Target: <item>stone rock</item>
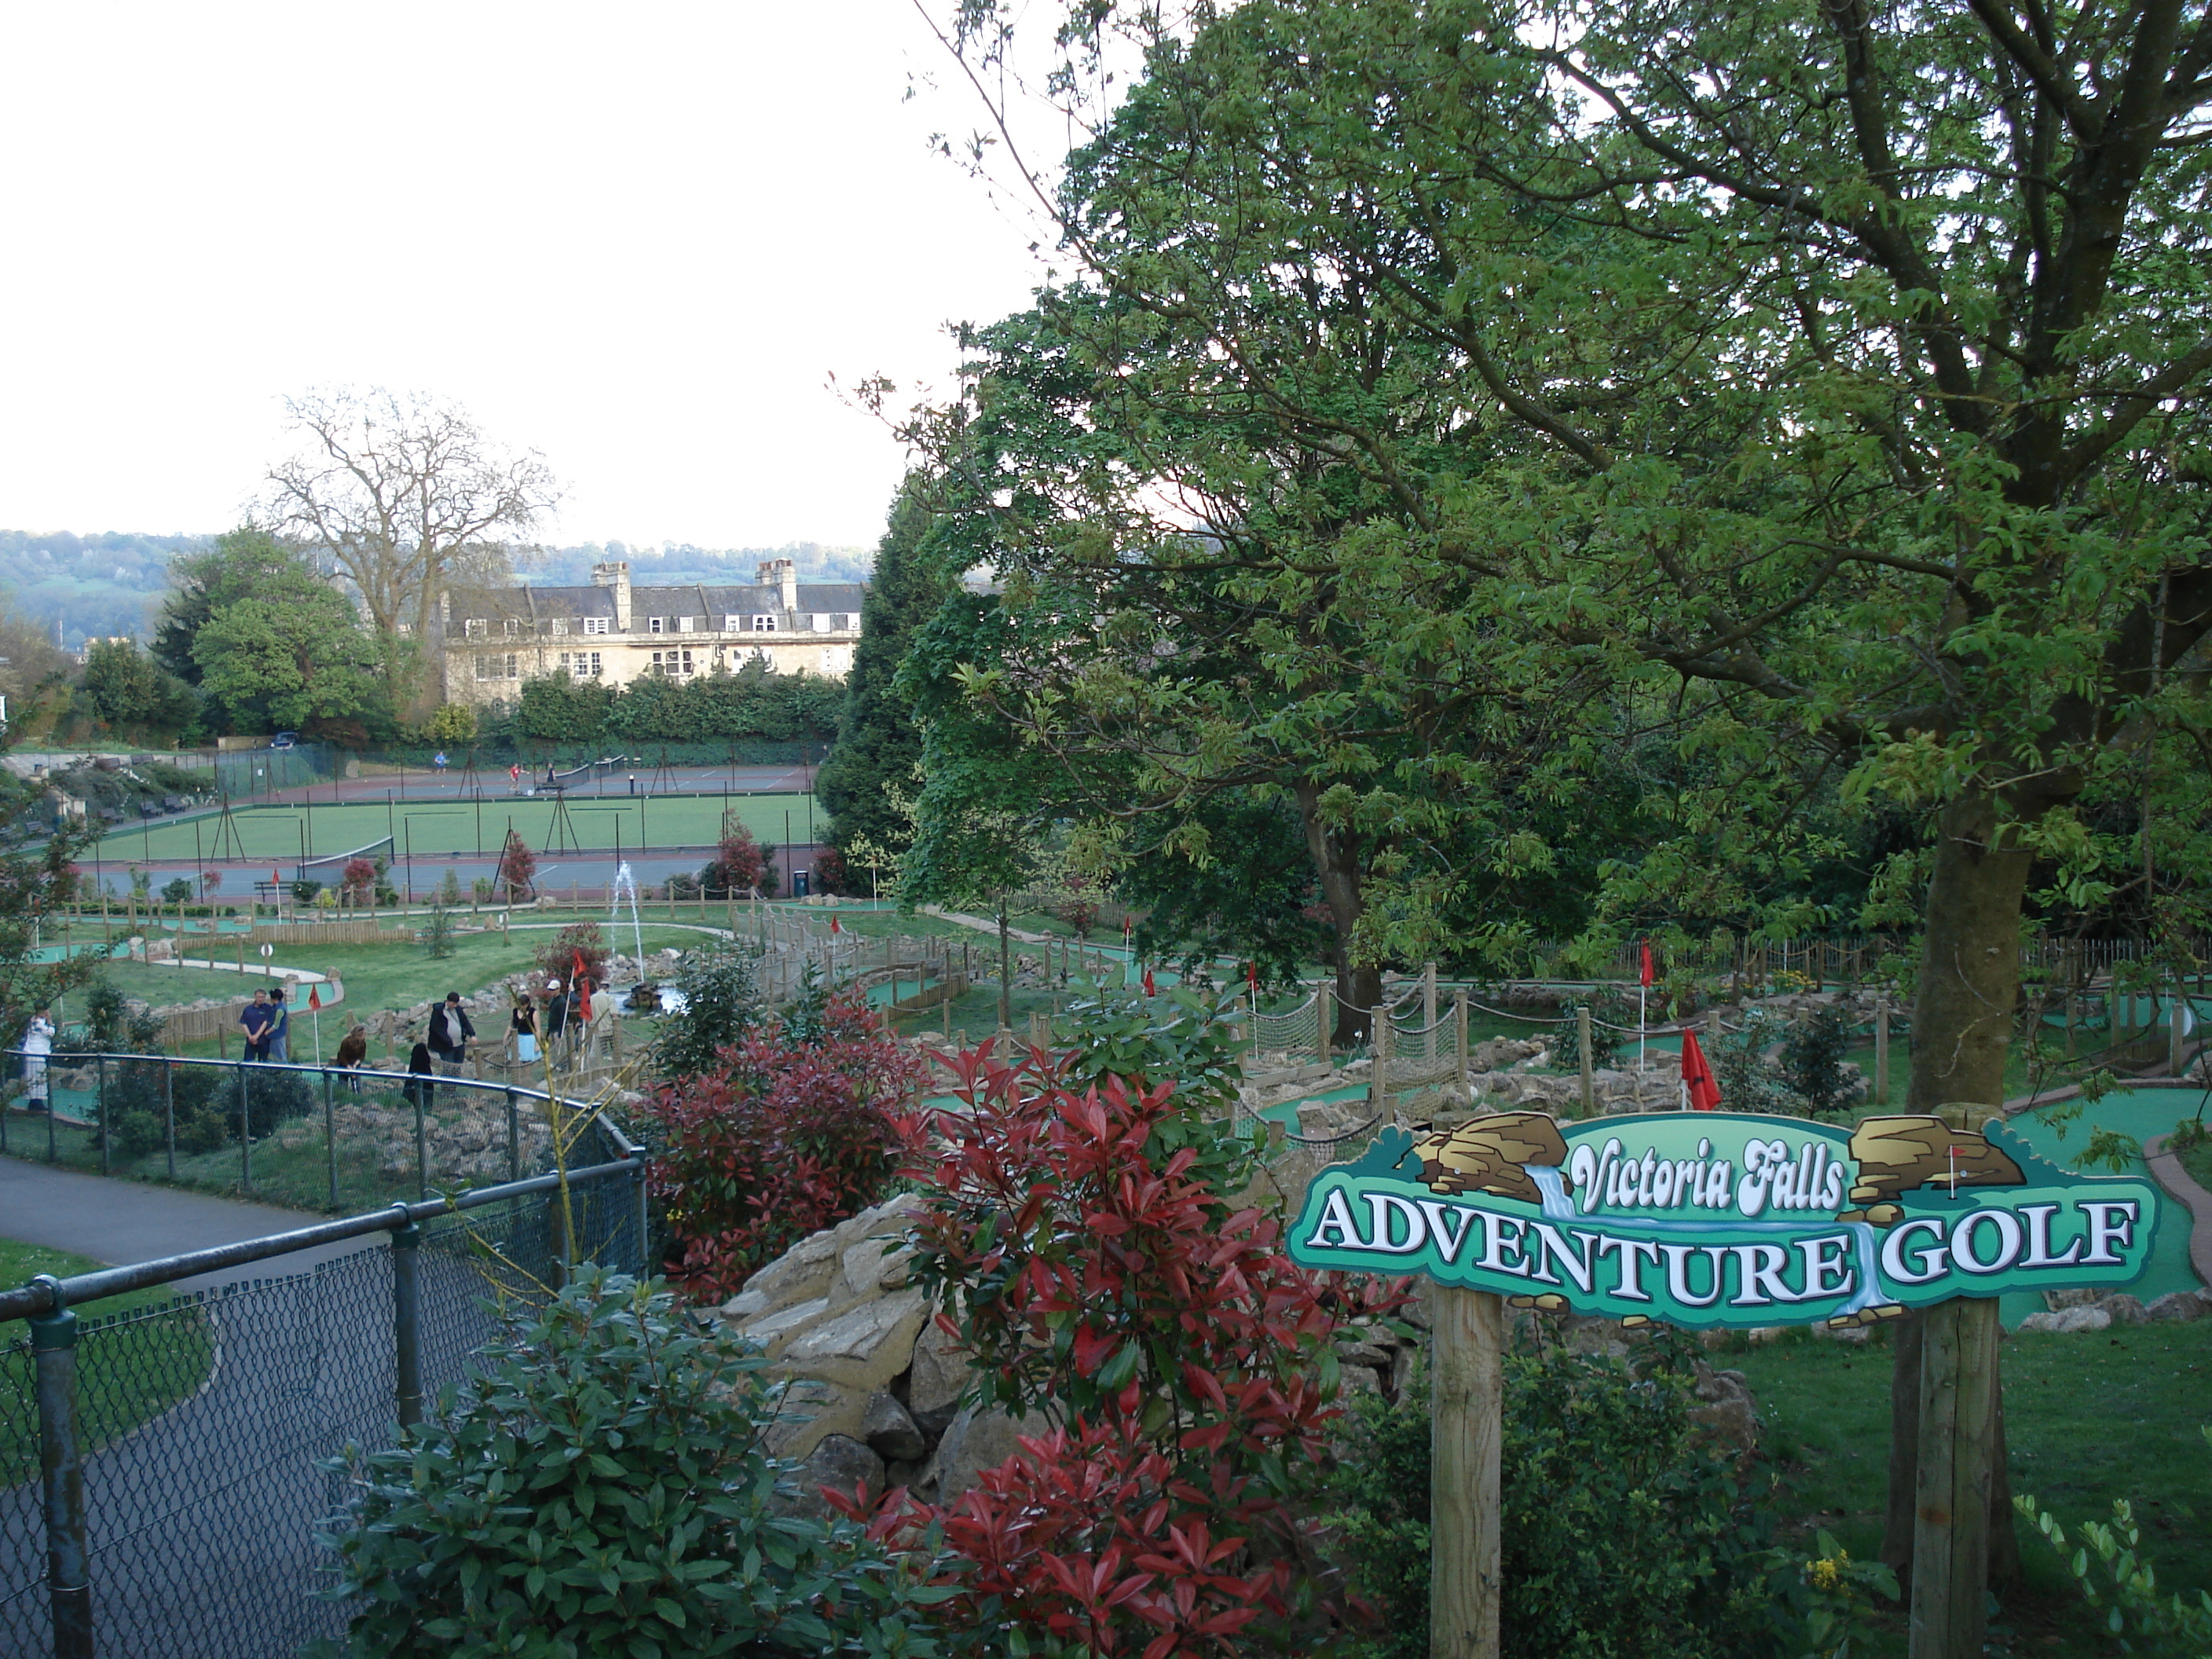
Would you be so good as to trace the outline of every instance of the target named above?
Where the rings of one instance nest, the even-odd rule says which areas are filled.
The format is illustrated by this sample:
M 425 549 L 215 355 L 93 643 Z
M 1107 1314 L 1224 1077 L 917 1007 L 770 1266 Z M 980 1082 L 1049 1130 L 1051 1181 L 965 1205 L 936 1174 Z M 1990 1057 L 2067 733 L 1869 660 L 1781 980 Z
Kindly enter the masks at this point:
M 745 1322 L 738 1328 L 738 1334 L 763 1348 L 773 1359 L 792 1337 L 828 1313 L 830 1306 L 827 1297 L 819 1297 L 791 1305 Z
M 977 1485 L 981 1473 L 1006 1462 L 1019 1449 L 1018 1438 L 1024 1430 L 1006 1411 L 995 1407 L 979 1412 L 973 1407 L 963 1408 L 946 1429 L 936 1456 L 939 1502 L 948 1504 Z
M 2177 1291 L 2158 1297 L 2146 1310 L 2148 1319 L 2158 1322 L 2192 1321 L 2212 1314 L 2212 1293 L 2200 1291 Z
M 1818 1339 L 1844 1343 L 1850 1345 L 1863 1345 L 1870 1340 L 1871 1331 L 1868 1327 L 1858 1325 L 1838 1327 L 1818 1325 L 1812 1328 L 1812 1334 Z
M 835 1300 L 843 1302 L 872 1297 L 881 1290 L 902 1289 L 907 1282 L 912 1252 L 901 1237 L 868 1237 L 848 1246 L 842 1254 L 840 1274 Z
M 2130 1325 L 2146 1323 L 2148 1319 L 2148 1310 L 2139 1299 L 2130 1294 L 2117 1293 L 2107 1297 L 2095 1305 L 2102 1309 L 2109 1316 L 2112 1323 Z
M 2090 1304 L 2069 1309 L 2052 1314 L 2049 1330 L 2064 1334 L 2106 1329 L 2113 1323 L 2112 1316 L 2100 1304 Z
M 776 1414 L 763 1433 L 763 1448 L 773 1456 L 802 1459 L 810 1455 L 823 1438 L 833 1433 L 859 1438 L 871 1395 L 869 1391 L 852 1389 L 815 1378 L 801 1378 L 792 1381 L 783 1392 Z
M 2054 1312 L 2096 1303 L 2105 1293 L 2100 1290 L 2091 1286 L 2045 1291 L 2043 1295 L 2046 1308 Z
M 1732 1370 L 1716 1370 L 1702 1359 L 1693 1362 L 1693 1393 L 1701 1404 L 1692 1407 L 1688 1414 L 1713 1440 L 1741 1455 L 1755 1451 L 1760 1430 L 1754 1401 L 1744 1373 Z
M 781 1257 L 757 1270 L 742 1287 L 743 1293 L 763 1295 L 770 1306 L 781 1306 L 827 1295 L 838 1267 L 838 1243 L 833 1231 L 822 1231 L 803 1239 Z
M 886 1487 L 884 1461 L 867 1446 L 843 1434 L 825 1435 L 791 1478 L 796 1491 L 780 1494 L 775 1508 L 785 1514 L 825 1521 L 833 1512 L 821 1490 L 826 1486 L 848 1494 L 865 1483 L 872 1494 L 880 1494 Z
M 787 1369 L 872 1391 L 884 1387 L 910 1365 L 915 1340 L 925 1318 L 925 1296 L 920 1289 L 910 1289 L 873 1301 L 862 1302 L 793 1336 L 777 1357 Z
M 869 1401 L 862 1425 L 862 1436 L 870 1449 L 889 1462 L 919 1463 L 928 1449 L 926 1437 L 905 1407 L 888 1391 L 878 1391 Z
M 2057 1316 L 2056 1312 L 2046 1310 L 2031 1314 L 2022 1320 L 2016 1328 L 2017 1334 L 2037 1333 L 2046 1333 L 2052 1330 Z
M 770 1310 L 772 1304 L 764 1293 L 747 1290 L 741 1292 L 720 1306 L 720 1312 L 726 1320 L 739 1322 L 756 1317 Z
M 926 1322 L 915 1344 L 907 1399 L 908 1409 L 916 1422 L 927 1432 L 942 1432 L 957 1412 L 958 1399 L 972 1378 L 964 1351 L 956 1336 L 945 1333 L 933 1319 Z

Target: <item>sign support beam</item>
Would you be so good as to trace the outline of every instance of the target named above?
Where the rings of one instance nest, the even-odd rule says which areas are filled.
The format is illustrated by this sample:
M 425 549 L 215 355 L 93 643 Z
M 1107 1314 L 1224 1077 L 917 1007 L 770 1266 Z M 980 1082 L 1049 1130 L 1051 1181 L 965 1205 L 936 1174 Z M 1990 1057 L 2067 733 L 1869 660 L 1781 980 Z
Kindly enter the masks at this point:
M 2000 1304 L 1990 1298 L 1960 1298 L 1936 1304 L 1923 1312 L 1917 1469 L 1909 1645 L 1910 1659 L 1978 1659 L 1984 1648 Z
M 1433 1312 L 1432 1345 L 1431 1659 L 1498 1659 L 1501 1583 L 1501 1510 L 1503 1300 L 1498 1294 L 1437 1285 L 1431 1287 Z

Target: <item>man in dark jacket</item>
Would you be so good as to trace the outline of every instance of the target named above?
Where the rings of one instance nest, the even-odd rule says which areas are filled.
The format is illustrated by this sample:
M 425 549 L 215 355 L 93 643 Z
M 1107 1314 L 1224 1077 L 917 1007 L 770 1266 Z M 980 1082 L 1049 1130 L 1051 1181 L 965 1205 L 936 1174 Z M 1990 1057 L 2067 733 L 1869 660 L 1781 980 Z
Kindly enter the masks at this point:
M 458 1077 L 465 1058 L 466 1043 L 477 1035 L 461 1003 L 460 993 L 449 993 L 444 1003 L 432 1012 L 428 1024 L 428 1043 L 442 1072 L 448 1078 Z

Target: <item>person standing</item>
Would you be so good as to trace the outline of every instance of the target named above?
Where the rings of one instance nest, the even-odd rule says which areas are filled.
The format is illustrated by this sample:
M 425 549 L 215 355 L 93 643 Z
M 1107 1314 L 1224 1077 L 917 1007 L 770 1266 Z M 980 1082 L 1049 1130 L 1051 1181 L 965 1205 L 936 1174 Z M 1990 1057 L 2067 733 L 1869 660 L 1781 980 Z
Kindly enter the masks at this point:
M 57 1030 L 46 1006 L 36 1009 L 26 1030 L 21 1045 L 23 1051 L 22 1073 L 26 1086 L 27 1110 L 36 1113 L 49 1110 L 48 1059 Z
M 431 1108 L 434 1089 L 435 1069 L 429 1048 L 425 1042 L 418 1042 L 412 1046 L 407 1068 L 409 1075 L 402 1091 L 403 1097 L 410 1104 L 426 1111 Z
M 289 1063 L 289 1012 L 286 988 L 279 984 L 270 987 L 269 994 L 271 1016 L 266 1038 L 266 1058 L 278 1063 Z
M 515 998 L 510 1020 L 514 1062 L 526 1066 L 536 1064 L 539 1057 L 536 1010 L 526 989 Z
M 443 1004 L 432 1012 L 428 1034 L 429 1046 L 447 1077 L 457 1077 L 465 1058 L 466 1043 L 477 1036 L 462 1005 L 459 993 L 449 992 Z
M 242 1058 L 248 1062 L 265 1061 L 269 1057 L 267 1035 L 274 1016 L 268 1004 L 266 988 L 258 988 L 253 992 L 251 1002 L 243 1009 L 237 1023 L 243 1029 L 245 1038 Z
M 562 995 L 562 982 L 556 979 L 550 981 L 546 988 L 544 1033 L 552 1053 L 558 1056 L 566 1031 L 566 1004 Z

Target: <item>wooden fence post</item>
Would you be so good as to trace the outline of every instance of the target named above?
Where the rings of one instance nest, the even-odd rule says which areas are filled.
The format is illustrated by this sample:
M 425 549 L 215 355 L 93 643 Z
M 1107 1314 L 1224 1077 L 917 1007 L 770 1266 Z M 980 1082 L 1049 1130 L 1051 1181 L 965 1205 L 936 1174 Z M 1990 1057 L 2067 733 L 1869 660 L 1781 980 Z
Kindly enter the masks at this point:
M 1332 1065 L 1333 988 L 1325 981 L 1316 984 L 1315 994 L 1316 1027 L 1316 1058 L 1322 1065 Z
M 1580 1084 L 1581 1111 L 1585 1117 L 1594 1115 L 1595 1109 L 1592 1043 L 1591 1012 L 1585 1002 L 1577 1007 L 1577 1030 Z
M 1496 1294 L 1437 1285 L 1431 1288 L 1433 1314 L 1431 1659 L 1497 1659 L 1499 1650 L 1503 1303 Z
M 1878 1107 L 1886 1107 L 1889 1098 L 1889 1010 L 1886 996 L 1878 998 L 1875 1018 L 1875 1047 L 1873 1103 Z
M 1468 1094 L 1472 1103 L 1471 1079 L 1469 1068 L 1469 1015 L 1468 994 L 1464 987 L 1455 988 L 1454 1009 L 1455 1042 L 1458 1076 L 1462 1092 Z

